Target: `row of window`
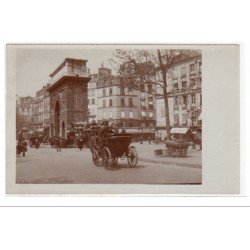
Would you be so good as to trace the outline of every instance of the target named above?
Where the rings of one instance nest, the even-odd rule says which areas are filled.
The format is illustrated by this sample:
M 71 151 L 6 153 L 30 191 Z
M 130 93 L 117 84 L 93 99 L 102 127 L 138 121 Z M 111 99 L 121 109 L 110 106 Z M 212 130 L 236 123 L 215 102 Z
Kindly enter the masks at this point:
M 104 98 L 103 102 L 103 106 L 101 107 L 112 107 L 113 105 L 113 101 L 112 99 L 106 100 Z M 128 100 L 129 100 L 128 106 L 130 107 L 134 107 L 133 100 L 133 98 L 129 98 Z M 123 97 L 121 100 L 121 107 L 125 107 L 126 105 L 125 100 Z M 107 105 L 108 104 L 110 105 Z
M 103 119 L 115 118 L 116 120 L 117 116 L 117 112 L 113 112 L 111 111 L 108 113 L 104 112 L 102 115 Z M 133 111 L 129 111 L 127 114 L 129 115 L 126 117 L 126 113 L 125 111 L 121 111 L 120 115 L 121 119 L 123 119 L 127 118 L 132 119 L 134 118 L 134 113 Z M 148 112 L 148 113 L 144 111 L 141 111 L 141 114 L 142 118 L 148 118 L 146 117 L 153 118 L 154 118 L 154 113 L 152 112 Z
M 193 63 L 189 65 L 189 73 L 191 74 L 195 72 L 196 72 L 196 67 L 195 63 Z M 180 72 L 182 77 L 185 77 L 187 74 L 187 67 L 185 66 L 183 67 L 181 67 Z M 178 69 L 175 69 L 173 73 L 173 78 L 177 78 L 178 76 Z M 202 69 L 202 62 L 199 62 L 198 67 L 198 72 L 201 73 Z
M 189 85 L 190 87 L 194 87 L 196 82 L 195 83 L 195 79 L 190 79 Z M 184 80 L 181 84 L 181 88 L 187 88 L 187 82 L 185 81 Z M 179 87 L 179 83 L 177 82 L 176 81 L 173 85 L 174 89 L 178 89 Z
M 114 93 L 113 94 L 113 89 L 112 87 L 108 89 L 105 88 L 101 91 L 103 91 L 102 96 L 104 97 L 108 96 L 112 96 Z M 125 91 L 126 87 L 122 86 L 120 86 L 120 95 L 126 95 L 126 92 Z M 127 90 L 128 88 L 128 92 L 129 92 L 133 91 L 132 87 L 128 87 Z
M 188 125 L 195 125 L 193 124 L 197 123 L 198 120 L 196 116 L 191 116 L 190 118 L 190 114 L 188 111 L 188 114 L 182 114 L 182 119 L 181 124 L 180 123 L 179 117 L 180 118 L 179 114 L 174 114 L 174 124 L 177 125 L 177 124 L 180 125 L 183 124 L 182 125 L 189 123 L 191 123 Z M 189 119 L 187 118 L 188 116 L 189 118 Z
M 185 105 L 189 103 L 194 104 L 196 104 L 197 100 L 196 98 L 196 94 L 191 94 L 190 96 L 190 100 L 188 99 L 188 95 L 176 96 L 174 99 L 174 105 L 176 106 L 181 105 Z M 202 106 L 202 95 L 200 95 L 200 106 Z
M 90 105 L 94 105 L 96 103 L 94 98 L 90 99 L 88 99 L 88 104 Z
M 109 113 L 104 112 L 102 116 L 103 116 L 103 119 L 107 119 L 112 118 L 110 119 L 115 118 L 116 120 L 117 116 L 117 112 L 114 112 L 110 111 Z M 122 119 L 127 118 L 133 119 L 134 118 L 134 114 L 133 111 L 129 111 L 128 114 L 130 116 L 126 117 L 125 113 L 126 115 L 125 111 L 121 111 L 121 113 L 120 114 Z

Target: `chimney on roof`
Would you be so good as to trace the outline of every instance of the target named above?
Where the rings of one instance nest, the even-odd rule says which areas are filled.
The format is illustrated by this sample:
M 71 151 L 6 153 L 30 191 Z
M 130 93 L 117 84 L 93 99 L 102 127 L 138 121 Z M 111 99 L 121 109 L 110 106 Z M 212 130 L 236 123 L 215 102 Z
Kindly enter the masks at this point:
M 102 67 L 98 69 L 98 77 L 101 78 L 106 78 L 110 76 L 111 76 L 111 69 Z

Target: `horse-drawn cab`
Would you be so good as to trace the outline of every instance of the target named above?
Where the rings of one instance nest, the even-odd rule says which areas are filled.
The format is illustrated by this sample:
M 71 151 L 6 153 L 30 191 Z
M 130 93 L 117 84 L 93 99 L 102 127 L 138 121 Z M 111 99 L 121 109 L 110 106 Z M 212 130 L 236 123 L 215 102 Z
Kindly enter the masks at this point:
M 136 167 L 138 160 L 138 155 L 136 150 L 134 146 L 130 146 L 133 137 L 131 134 L 123 133 L 119 133 L 111 127 L 106 126 L 97 129 L 97 131 L 93 129 L 95 132 L 90 138 L 89 143 L 92 154 L 92 159 L 95 165 L 98 166 L 102 165 L 107 169 L 111 168 L 116 166 L 119 158 L 127 158 L 128 165 L 131 167 Z

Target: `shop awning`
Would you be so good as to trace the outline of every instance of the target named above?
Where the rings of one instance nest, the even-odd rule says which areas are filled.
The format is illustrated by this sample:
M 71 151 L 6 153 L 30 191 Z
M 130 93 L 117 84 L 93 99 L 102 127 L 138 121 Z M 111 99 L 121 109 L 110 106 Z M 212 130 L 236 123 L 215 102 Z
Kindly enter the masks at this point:
M 172 128 L 170 132 L 170 133 L 175 134 L 186 134 L 189 129 L 190 128 L 184 127 L 182 128 Z

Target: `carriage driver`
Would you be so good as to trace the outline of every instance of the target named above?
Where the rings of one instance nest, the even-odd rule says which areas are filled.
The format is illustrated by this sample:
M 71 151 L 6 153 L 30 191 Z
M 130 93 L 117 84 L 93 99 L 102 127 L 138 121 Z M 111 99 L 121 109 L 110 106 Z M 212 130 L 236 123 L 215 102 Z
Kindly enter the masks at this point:
M 109 136 L 112 132 L 112 128 L 108 126 L 110 125 L 109 124 L 108 121 L 103 121 L 102 124 L 102 128 L 100 133 L 101 137 L 102 137 L 104 138 Z

